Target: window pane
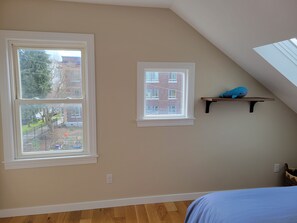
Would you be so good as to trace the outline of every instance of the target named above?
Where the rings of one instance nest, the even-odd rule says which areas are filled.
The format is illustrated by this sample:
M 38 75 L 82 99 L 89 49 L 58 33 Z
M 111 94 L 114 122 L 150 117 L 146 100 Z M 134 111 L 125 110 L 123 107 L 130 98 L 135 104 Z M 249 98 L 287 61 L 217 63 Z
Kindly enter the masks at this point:
M 155 83 L 159 82 L 159 76 L 158 72 L 146 72 L 145 75 L 145 79 L 146 83 Z
M 20 97 L 25 99 L 38 98 L 82 98 L 82 82 L 81 59 L 81 50 L 58 50 L 18 48 L 17 53 L 19 62 L 20 86 Z
M 173 83 L 177 82 L 177 73 L 176 72 L 172 72 L 169 74 L 169 78 L 168 81 L 172 83 Z
M 184 113 L 183 109 L 184 105 L 184 92 L 185 72 L 147 72 L 146 70 L 145 75 L 146 77 L 144 85 L 145 89 L 145 95 L 144 116 L 153 116 L 173 114 L 176 115 L 183 115 Z M 149 76 L 156 73 L 158 74 L 158 81 L 153 82 L 152 79 L 148 79 L 148 75 Z
M 83 127 L 82 104 L 41 104 L 35 104 L 33 105 L 21 105 L 21 122 L 22 148 L 22 152 L 27 152 L 31 153 L 38 152 L 53 152 L 68 151 L 72 150 L 80 153 L 83 149 Z
M 176 99 L 176 90 L 174 89 L 169 89 L 168 94 L 168 99 Z
M 175 105 L 169 105 L 168 110 L 169 114 L 176 114 L 176 109 Z

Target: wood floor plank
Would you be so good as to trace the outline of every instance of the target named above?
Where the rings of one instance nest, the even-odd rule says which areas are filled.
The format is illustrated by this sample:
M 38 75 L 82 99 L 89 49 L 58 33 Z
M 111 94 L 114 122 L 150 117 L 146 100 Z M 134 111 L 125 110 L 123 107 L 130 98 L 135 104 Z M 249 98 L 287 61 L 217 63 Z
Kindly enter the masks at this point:
M 105 209 L 95 209 L 93 214 L 92 223 L 114 223 L 113 220 L 113 216 L 111 216 L 109 208 Z
M 58 214 L 58 217 L 56 223 L 67 223 L 67 219 L 69 214 L 68 212 L 62 212 Z
M 175 202 L 176 208 L 177 206 L 178 211 L 182 217 L 184 219 L 186 215 L 187 207 L 185 203 L 183 202 Z
M 126 212 L 125 207 L 117 207 L 113 208 L 114 210 L 114 217 L 113 219 L 115 223 L 124 223 L 128 222 L 126 220 Z
M 42 214 L 38 215 L 32 216 L 33 217 L 32 221 L 33 219 L 33 223 L 43 222 L 47 222 L 48 216 L 48 214 Z
M 20 216 L 22 217 L 13 218 L 8 222 L 10 223 L 23 223 L 25 221 L 26 217 L 27 216 Z
M 126 206 L 125 209 L 126 218 L 126 222 L 131 223 L 137 223 L 137 218 L 136 213 L 135 206 Z
M 0 223 L 9 223 L 12 218 L 0 218 Z
M 69 217 L 68 215 L 67 223 L 79 223 L 81 215 L 81 211 L 72 211 L 74 212 L 70 212 Z
M 125 213 L 125 207 L 117 207 L 113 208 L 114 210 L 114 216 L 117 217 L 121 217 L 125 218 L 126 214 Z
M 59 213 L 50 213 L 52 214 L 48 214 L 48 216 L 47 223 L 57 223 L 59 215 Z M 30 223 L 28 222 L 27 222 L 25 223 Z
M 82 219 L 81 218 L 80 223 L 92 223 L 92 219 Z
M 171 212 L 168 214 L 170 218 L 170 223 L 183 223 L 184 221 L 183 215 L 182 217 L 178 212 Z
M 111 208 L 77 211 L 56 213 L 16 217 L 6 218 L 0 218 L 0 223 L 183 223 L 186 213 L 187 208 L 192 201 L 182 201 L 180 202 L 172 202 L 152 204 L 138 205 Z
M 136 208 L 136 212 L 138 223 L 149 223 L 149 221 L 147 213 L 145 206 L 146 205 L 137 205 Z
M 177 207 L 175 206 L 174 202 L 167 202 L 163 204 L 165 205 L 165 207 L 168 212 L 173 211 L 177 211 Z
M 92 219 L 93 214 L 93 210 L 83 210 L 82 212 L 81 210 L 81 214 L 80 218 L 81 220 L 88 219 Z
M 149 221 L 149 223 L 162 223 L 160 219 L 159 220 L 159 216 L 157 210 L 155 206 L 155 204 L 146 204 L 145 207 L 148 215 Z
M 111 222 L 113 223 L 114 221 L 114 209 L 112 208 L 104 208 L 103 211 L 106 218 L 106 222 L 109 222 L 107 223 Z
M 184 201 L 184 202 L 187 207 L 191 205 L 190 204 L 194 201 Z
M 177 201 L 179 202 L 174 202 L 174 203 L 176 206 L 179 212 L 180 211 L 186 211 L 187 207 L 184 201 Z
M 170 218 L 170 223 L 183 223 L 184 221 L 184 215 L 178 212 L 178 210 L 174 211 L 172 211 L 168 212 L 168 214 Z
M 161 221 L 162 222 L 170 222 L 170 218 L 166 209 L 165 205 L 162 203 L 158 203 L 160 204 L 155 204 L 155 207 L 157 211 L 159 218 Z

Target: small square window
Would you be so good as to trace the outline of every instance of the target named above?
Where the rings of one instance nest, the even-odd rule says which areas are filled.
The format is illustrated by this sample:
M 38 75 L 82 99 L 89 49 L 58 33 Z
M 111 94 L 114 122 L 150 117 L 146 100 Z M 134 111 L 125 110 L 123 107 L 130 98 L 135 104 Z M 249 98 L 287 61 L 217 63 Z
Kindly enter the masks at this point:
M 194 90 L 195 68 L 195 64 L 191 63 L 161 63 L 139 62 L 138 65 L 138 92 L 137 99 L 138 97 L 137 114 L 138 115 L 137 122 L 138 126 L 159 126 L 182 125 L 193 125 L 194 115 Z M 175 104 L 171 105 L 173 101 Z

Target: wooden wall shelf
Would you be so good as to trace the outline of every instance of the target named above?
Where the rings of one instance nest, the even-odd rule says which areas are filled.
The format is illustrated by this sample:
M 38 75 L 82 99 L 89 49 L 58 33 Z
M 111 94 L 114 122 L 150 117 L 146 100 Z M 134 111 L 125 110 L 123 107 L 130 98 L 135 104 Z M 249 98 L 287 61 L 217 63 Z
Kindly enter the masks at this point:
M 236 99 L 228 98 L 210 97 L 201 97 L 201 100 L 205 101 L 206 103 L 205 113 L 209 113 L 209 111 L 211 103 L 216 102 L 249 102 L 250 104 L 250 113 L 253 113 L 255 104 L 258 102 L 270 101 L 274 101 L 274 98 L 255 97 L 251 97 L 235 98 Z

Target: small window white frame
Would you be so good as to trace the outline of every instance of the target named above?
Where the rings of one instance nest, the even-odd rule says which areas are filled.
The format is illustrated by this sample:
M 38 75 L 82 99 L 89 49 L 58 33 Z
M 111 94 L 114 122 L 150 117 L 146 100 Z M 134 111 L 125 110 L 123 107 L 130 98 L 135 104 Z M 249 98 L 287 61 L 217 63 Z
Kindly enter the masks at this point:
M 194 125 L 194 102 L 195 80 L 195 63 L 164 62 L 138 62 L 137 65 L 137 127 L 160 126 L 169 126 L 190 125 Z M 151 116 L 145 115 L 145 99 L 146 101 L 145 92 L 145 71 L 166 72 L 181 72 L 185 73 L 184 82 L 184 100 L 183 115 L 176 114 L 160 115 Z
M 57 166 L 81 164 L 97 163 L 97 146 L 96 135 L 95 78 L 94 35 L 90 34 L 58 33 L 42 32 L 12 31 L 0 30 L 0 83 L 1 105 L 3 135 L 4 157 L 4 163 L 5 169 L 14 169 L 40 167 Z M 55 156 L 23 157 L 18 157 L 17 152 L 19 143 L 16 134 L 16 128 L 18 128 L 15 118 L 16 111 L 14 107 L 14 102 L 16 99 L 16 93 L 13 63 L 13 45 L 19 43 L 34 46 L 44 46 L 56 48 L 73 48 L 78 47 L 83 49 L 85 61 L 85 69 L 84 84 L 85 93 L 84 110 L 84 134 L 86 134 L 86 143 L 87 147 L 83 153 L 75 154 L 66 154 L 62 156 Z

